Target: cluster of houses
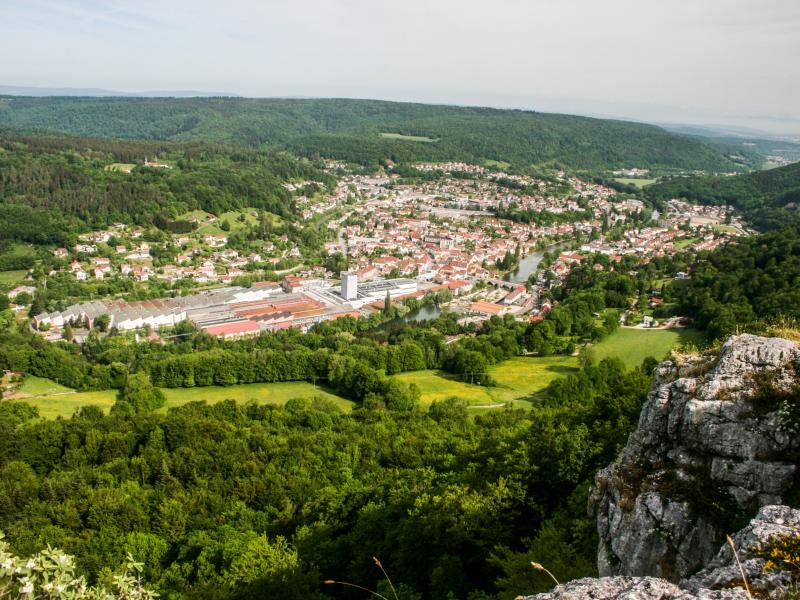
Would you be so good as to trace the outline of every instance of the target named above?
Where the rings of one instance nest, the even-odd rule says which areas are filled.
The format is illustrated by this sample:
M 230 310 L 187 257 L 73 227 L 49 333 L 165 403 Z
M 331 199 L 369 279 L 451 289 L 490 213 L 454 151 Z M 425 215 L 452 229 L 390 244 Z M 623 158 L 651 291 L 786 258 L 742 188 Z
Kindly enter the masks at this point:
M 63 311 L 36 316 L 35 325 L 56 340 L 67 323 L 90 324 L 100 315 L 107 315 L 111 326 L 120 330 L 157 329 L 188 320 L 209 334 L 232 338 L 291 327 L 307 328 L 320 321 L 358 315 L 381 308 L 387 297 L 392 301 L 446 289 L 463 298 L 455 304 L 470 320 L 513 313 L 517 318 L 540 319 L 551 307 L 538 296 L 544 277 L 534 286 L 499 280 L 497 264 L 506 264 L 509 255 L 519 259 L 556 240 L 571 240 L 579 233 L 592 237 L 578 252 L 563 252 L 549 265 L 549 285 L 566 277 L 572 267 L 590 253 L 603 253 L 618 262 L 626 253 L 650 257 L 672 252 L 679 240 L 690 237 L 695 249 L 712 247 L 730 235 L 747 234 L 745 224 L 727 207 L 700 207 L 676 200 L 670 201 L 657 226 L 626 225 L 643 221 L 644 203 L 634 199 L 619 199 L 613 189 L 561 173 L 550 179 L 508 174 L 461 162 L 417 164 L 418 170 L 474 174 L 474 178 L 446 177 L 415 184 L 400 184 L 398 175 L 383 170 L 376 175 L 341 174 L 342 164 L 329 162 L 327 170 L 341 175 L 333 193 L 295 198 L 305 218 L 331 214 L 323 221 L 338 239 L 325 245 L 328 254 L 341 253 L 347 257 L 350 271 L 342 275 L 341 290 L 321 265 L 306 265 L 301 277 L 289 275 L 280 283 L 257 283 L 249 288 L 233 286 L 234 280 L 259 265 L 301 255 L 286 239 L 263 243 L 263 251 L 243 254 L 229 247 L 226 233 L 176 234 L 157 250 L 171 246 L 170 263 L 153 267 L 154 243 L 142 240 L 143 230 L 120 224 L 82 236 L 73 251 L 58 247 L 53 255 L 70 261 L 67 268 L 79 280 L 102 279 L 116 274 L 143 282 L 155 279 L 175 282 L 189 278 L 197 283 L 227 286 L 196 294 L 143 302 L 103 301 L 76 304 Z M 575 218 L 552 219 L 553 224 L 518 223 L 496 217 L 495 212 L 502 206 L 558 214 L 581 211 Z M 299 194 L 313 182 L 286 183 L 287 189 Z M 599 232 L 619 224 L 625 225 L 624 234 L 608 236 Z M 195 218 L 205 224 L 215 220 L 213 214 Z M 332 213 L 333 209 L 347 204 L 349 211 Z M 630 173 L 643 176 L 647 171 L 634 169 Z

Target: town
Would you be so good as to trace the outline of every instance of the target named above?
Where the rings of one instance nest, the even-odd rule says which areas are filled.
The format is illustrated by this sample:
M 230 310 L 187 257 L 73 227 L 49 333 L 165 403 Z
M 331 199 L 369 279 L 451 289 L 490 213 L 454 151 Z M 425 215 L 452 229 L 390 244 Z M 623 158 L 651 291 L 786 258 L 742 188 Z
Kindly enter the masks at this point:
M 187 233 L 164 234 L 118 222 L 106 229 L 83 234 L 74 248 L 55 248 L 53 255 L 63 266 L 48 273 L 50 277 L 69 277 L 78 282 L 130 279 L 140 285 L 166 286 L 161 297 L 138 300 L 117 297 L 90 299 L 34 316 L 33 327 L 51 342 L 65 338 L 81 342 L 92 327 L 125 331 L 145 329 L 149 337 L 157 338 L 159 330 L 187 321 L 209 334 L 232 339 L 295 326 L 305 331 L 318 322 L 346 317 L 360 318 L 415 299 L 438 304 L 419 318 L 430 318 L 445 310 L 456 312 L 461 323 L 479 322 L 495 315 L 511 314 L 518 320 L 539 320 L 553 307 L 546 291 L 564 279 L 574 265 L 596 254 L 608 255 L 612 265 L 629 253 L 647 259 L 686 249 L 712 249 L 730 237 L 749 235 L 748 226 L 728 206 L 700 206 L 677 200 L 668 201 L 663 213 L 646 209 L 644 203 L 603 184 L 588 182 L 560 171 L 541 177 L 521 176 L 466 163 L 421 163 L 413 168 L 420 174 L 439 174 L 433 178 L 408 178 L 388 168 L 371 175 L 349 173 L 344 163 L 327 160 L 326 171 L 339 177 L 333 193 L 319 193 L 323 185 L 309 180 L 286 184 L 305 221 L 328 231 L 322 254 L 340 267 L 306 259 L 299 246 L 285 235 L 259 242 L 257 249 L 234 242 L 236 226 L 249 227 L 260 218 L 256 211 L 240 213 L 234 221 L 197 210 L 189 216 L 196 229 Z M 10 291 L 10 299 L 35 291 L 23 285 Z M 147 161 L 143 167 L 168 167 Z

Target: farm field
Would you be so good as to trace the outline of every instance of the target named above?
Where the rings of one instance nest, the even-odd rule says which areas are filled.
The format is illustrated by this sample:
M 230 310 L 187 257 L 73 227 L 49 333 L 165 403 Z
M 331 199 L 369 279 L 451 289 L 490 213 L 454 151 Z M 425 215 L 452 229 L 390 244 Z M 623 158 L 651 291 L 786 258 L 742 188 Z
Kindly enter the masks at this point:
M 243 404 L 251 399 L 261 404 L 284 405 L 289 399 L 321 397 L 330 400 L 345 411 L 352 410 L 353 403 L 323 389 L 306 382 L 270 383 L 244 384 L 226 387 L 216 386 L 188 388 L 162 389 L 168 401 L 158 412 L 165 412 L 170 408 L 180 406 L 193 401 L 205 401 L 211 404 L 227 399 L 232 399 Z M 76 392 L 47 379 L 28 376 L 19 391 L 31 396 L 18 399 L 38 408 L 41 417 L 52 419 L 59 417 L 68 418 L 81 406 L 97 406 L 107 413 L 116 400 L 117 390 L 111 390 Z
M 685 343 L 702 344 L 705 338 L 704 332 L 693 329 L 645 329 L 622 327 L 607 338 L 594 346 L 595 356 L 598 361 L 610 356 L 616 356 L 622 359 L 628 369 L 639 366 L 646 357 L 651 356 L 659 360 L 665 359 L 671 349 Z
M 409 141 L 429 143 L 437 142 L 438 138 L 436 139 L 423 136 L 406 135 L 398 133 L 384 132 L 380 133 L 381 138 L 388 139 Z

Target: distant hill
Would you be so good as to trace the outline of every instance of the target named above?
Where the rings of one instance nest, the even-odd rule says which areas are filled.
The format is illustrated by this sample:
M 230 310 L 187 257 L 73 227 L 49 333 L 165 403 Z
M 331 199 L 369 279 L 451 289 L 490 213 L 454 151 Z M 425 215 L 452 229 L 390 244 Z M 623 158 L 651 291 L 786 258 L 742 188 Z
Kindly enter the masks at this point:
M 775 229 L 787 224 L 800 221 L 800 162 L 783 167 L 734 176 L 677 177 L 645 188 L 647 196 L 656 201 L 680 197 L 696 203 L 713 205 L 730 204 L 741 210 L 750 223 L 762 230 Z
M 409 161 L 454 159 L 481 162 L 488 160 L 505 161 L 519 167 L 547 164 L 592 170 L 637 166 L 662 170 L 700 170 L 721 172 L 743 167 L 727 158 L 721 150 L 695 138 L 673 134 L 654 126 L 628 122 L 525 111 L 342 99 L 151 98 L 101 98 L 73 97 L 41 98 L 13 96 L 0 98 L 0 125 L 28 131 L 39 130 L 59 131 L 78 135 L 157 140 L 205 140 L 251 146 L 285 148 L 306 156 L 325 156 L 373 166 L 382 160 Z
M 0 95 L 39 97 L 138 97 L 167 98 L 206 97 L 237 97 L 237 94 L 222 92 L 213 92 L 189 90 L 169 90 L 134 92 L 123 92 L 98 88 L 57 88 L 22 86 L 0 85 Z
M 752 133 L 706 127 L 682 125 L 663 125 L 666 130 L 674 133 L 696 137 L 707 143 L 718 147 L 728 155 L 739 154 L 751 159 L 753 155 L 758 155 L 763 161 L 768 161 L 768 157 L 778 157 L 791 162 L 800 160 L 800 141 L 791 136 L 786 137 L 769 135 L 762 132 L 752 132 Z

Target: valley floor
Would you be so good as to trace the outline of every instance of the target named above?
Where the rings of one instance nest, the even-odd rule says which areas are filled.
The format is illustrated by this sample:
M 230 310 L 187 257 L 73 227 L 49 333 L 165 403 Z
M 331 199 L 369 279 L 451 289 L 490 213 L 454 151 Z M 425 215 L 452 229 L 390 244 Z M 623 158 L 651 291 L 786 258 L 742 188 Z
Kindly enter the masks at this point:
M 512 358 L 491 367 L 489 372 L 498 385 L 491 387 L 475 385 L 440 371 L 425 370 L 402 373 L 394 376 L 407 383 L 415 383 L 422 392 L 421 404 L 424 410 L 432 403 L 454 397 L 464 399 L 473 410 L 489 410 L 510 404 L 516 407 L 528 407 L 555 379 L 578 371 L 578 359 L 573 356 L 552 356 L 546 357 L 526 356 Z M 212 404 L 228 398 L 243 403 L 253 399 L 260 404 L 284 405 L 290 399 L 321 397 L 332 401 L 344 410 L 352 410 L 353 403 L 320 386 L 305 382 L 280 382 L 186 388 L 162 389 L 168 400 L 160 412 L 194 401 L 204 401 Z M 652 330 L 631 328 L 621 328 L 595 346 L 596 360 L 616 356 L 622 359 L 628 368 L 637 367 L 648 355 L 660 360 L 665 358 L 672 348 L 687 344 L 701 345 L 704 333 L 691 329 Z M 90 405 L 108 411 L 116 400 L 116 390 L 78 392 L 49 380 L 32 376 L 27 378 L 13 398 L 37 407 L 42 418 L 70 417 L 79 407 Z

